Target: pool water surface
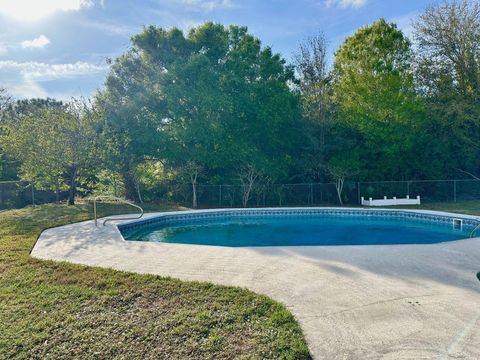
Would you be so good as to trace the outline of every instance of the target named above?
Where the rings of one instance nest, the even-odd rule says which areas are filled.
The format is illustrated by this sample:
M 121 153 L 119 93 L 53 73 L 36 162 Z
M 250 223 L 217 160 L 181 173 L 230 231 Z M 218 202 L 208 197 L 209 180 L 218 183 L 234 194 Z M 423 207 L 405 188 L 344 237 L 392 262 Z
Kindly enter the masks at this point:
M 456 227 L 447 222 L 438 222 L 400 217 L 364 216 L 285 216 L 278 215 L 265 217 L 250 216 L 203 219 L 193 219 L 160 223 L 142 226 L 138 228 L 121 230 L 125 240 L 204 245 L 237 247 L 266 246 L 318 246 L 363 245 L 413 244 L 429 244 L 468 238 L 470 226 Z

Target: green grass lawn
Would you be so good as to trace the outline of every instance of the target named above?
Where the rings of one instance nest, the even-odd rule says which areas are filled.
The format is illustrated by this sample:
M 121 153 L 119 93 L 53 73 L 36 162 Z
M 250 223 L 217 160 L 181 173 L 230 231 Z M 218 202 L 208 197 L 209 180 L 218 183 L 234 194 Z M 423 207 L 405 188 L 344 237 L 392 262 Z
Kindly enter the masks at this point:
M 298 324 L 284 306 L 268 298 L 243 289 L 193 282 L 185 282 L 163 277 L 135 274 L 63 263 L 37 260 L 30 257 L 29 253 L 42 229 L 92 218 L 91 205 L 82 204 L 77 206 L 47 205 L 0 213 L 0 359 L 53 359 L 66 358 L 89 359 L 230 359 L 234 358 L 251 359 L 310 359 L 306 343 Z M 102 215 L 111 214 L 113 208 L 101 205 Z M 126 208 L 114 207 L 119 212 L 125 212 Z
M 471 201 L 454 202 L 436 203 L 430 203 L 419 205 L 406 206 L 403 208 L 416 209 L 422 209 L 429 210 L 442 211 L 475 215 L 480 215 L 480 200 L 473 200 Z

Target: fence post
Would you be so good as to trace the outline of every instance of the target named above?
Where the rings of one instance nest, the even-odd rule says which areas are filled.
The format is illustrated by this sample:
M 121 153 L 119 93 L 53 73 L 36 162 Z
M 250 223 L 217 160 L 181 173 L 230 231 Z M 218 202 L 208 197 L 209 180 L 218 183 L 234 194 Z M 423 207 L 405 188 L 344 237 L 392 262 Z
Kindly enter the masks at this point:
M 407 181 L 407 195 L 410 195 L 410 183 L 411 182 Z
M 357 188 L 358 202 L 361 206 L 362 205 L 361 198 L 360 186 L 360 182 L 357 182 Z
M 313 205 L 314 201 L 313 200 L 313 183 L 310 183 L 310 205 Z
M 457 184 L 456 186 L 457 181 L 455 180 L 453 180 L 454 190 L 454 202 L 457 202 Z
M 221 209 L 222 205 L 222 185 L 219 185 L 219 206 Z
M 35 196 L 34 189 L 34 185 L 32 182 L 31 186 L 31 190 L 32 202 L 32 206 L 35 207 Z

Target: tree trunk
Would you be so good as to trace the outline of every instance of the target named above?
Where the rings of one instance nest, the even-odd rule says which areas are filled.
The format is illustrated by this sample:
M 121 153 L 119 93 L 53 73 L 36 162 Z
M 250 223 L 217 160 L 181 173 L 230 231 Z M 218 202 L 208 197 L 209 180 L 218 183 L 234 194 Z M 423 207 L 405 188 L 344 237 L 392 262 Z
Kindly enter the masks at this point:
M 340 205 L 343 206 L 342 194 L 343 190 L 344 178 L 340 178 L 336 179 L 336 186 L 337 194 L 339 201 Z
M 244 209 L 245 208 L 247 207 L 248 202 L 250 199 L 250 195 L 252 188 L 252 184 L 250 181 L 245 188 L 244 186 L 244 191 L 242 201 Z
M 114 175 L 113 179 L 114 195 L 115 197 L 119 196 L 117 194 L 117 181 Z
M 68 205 L 75 205 L 76 186 L 76 182 L 77 172 L 78 170 L 76 165 L 73 165 L 71 169 L 71 174 L 69 186 L 69 194 Z
M 141 195 L 139 183 L 136 181 L 135 180 L 135 184 L 137 192 L 138 199 L 141 205 L 142 203 L 143 205 L 143 200 Z
M 125 197 L 127 200 L 136 201 L 137 199 L 137 189 L 134 176 L 133 175 L 130 171 L 129 171 L 122 174 L 125 190 Z
M 60 199 L 60 194 L 59 181 L 57 178 L 55 181 L 55 198 L 56 198 L 55 202 L 58 203 L 59 203 Z
M 194 181 L 192 184 L 192 205 L 194 209 L 196 209 L 198 205 L 197 202 L 197 193 L 196 184 Z
M 192 206 L 195 210 L 196 209 L 198 205 L 197 200 L 197 184 L 198 172 L 195 170 L 194 172 L 190 174 L 190 178 L 192 187 Z
M 242 199 L 242 203 L 244 208 L 246 208 L 250 199 L 251 195 L 255 182 L 258 178 L 259 174 L 253 165 L 248 165 L 240 174 L 240 181 L 242 185 L 242 192 L 243 190 Z

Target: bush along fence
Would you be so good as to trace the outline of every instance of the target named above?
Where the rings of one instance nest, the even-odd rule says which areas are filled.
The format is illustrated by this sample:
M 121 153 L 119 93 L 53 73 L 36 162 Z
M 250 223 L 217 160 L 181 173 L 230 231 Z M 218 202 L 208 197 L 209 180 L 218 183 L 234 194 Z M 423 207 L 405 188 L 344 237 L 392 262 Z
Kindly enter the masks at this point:
M 340 205 L 340 198 L 335 183 L 305 183 L 301 184 L 256 184 L 249 188 L 239 185 L 196 185 L 197 208 L 253 207 L 312 206 Z M 422 203 L 437 202 L 451 202 L 471 200 L 480 200 L 480 180 L 462 179 L 458 180 L 413 180 L 405 181 L 345 182 L 341 194 L 341 201 L 343 205 L 361 205 L 361 197 L 378 199 L 385 196 L 389 198 L 409 196 L 413 198 L 420 195 Z M 0 182 L 0 210 L 61 201 L 67 197 L 66 193 L 49 190 L 39 190 L 28 182 L 16 181 Z M 193 189 L 191 184 L 169 183 L 161 183 L 154 187 L 141 190 L 143 202 L 150 203 L 168 203 L 192 207 L 193 201 Z M 90 194 L 84 194 L 91 196 L 105 194 L 97 192 Z

